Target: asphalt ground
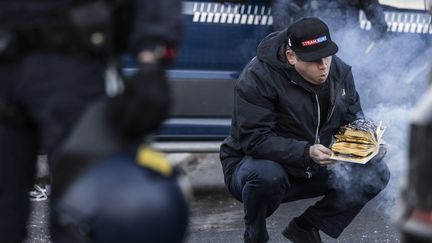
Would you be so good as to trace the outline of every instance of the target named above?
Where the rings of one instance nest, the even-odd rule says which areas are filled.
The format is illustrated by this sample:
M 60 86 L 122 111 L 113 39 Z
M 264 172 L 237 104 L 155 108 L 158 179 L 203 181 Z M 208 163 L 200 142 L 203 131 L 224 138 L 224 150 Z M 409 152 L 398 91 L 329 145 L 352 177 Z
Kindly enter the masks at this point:
M 207 194 L 201 193 L 195 197 L 191 204 L 191 218 L 186 243 L 239 243 L 243 242 L 243 231 L 244 229 L 242 204 L 237 201 L 227 194 L 223 192 L 216 192 Z M 362 211 L 359 215 L 337 240 L 331 238 L 321 233 L 324 242 L 370 243 L 374 242 L 383 243 L 395 243 L 400 242 L 396 226 L 392 222 L 387 216 L 376 213 L 379 206 L 380 196 L 369 203 Z M 307 206 L 312 204 L 316 199 L 303 200 L 281 205 L 279 209 L 270 217 L 268 218 L 267 225 L 270 238 L 270 242 L 289 242 L 280 233 L 290 220 L 302 212 Z M 48 220 L 48 201 L 33 203 L 31 216 L 28 227 L 29 231 L 29 238 L 24 243 L 49 243 L 50 241 L 47 224 Z
M 186 243 L 239 243 L 243 242 L 243 233 L 244 229 L 242 204 L 237 201 L 225 191 L 220 165 L 217 159 L 217 155 L 184 155 L 180 156 L 183 161 L 177 163 L 182 166 L 194 190 L 194 196 L 191 202 L 191 214 Z M 359 243 L 395 243 L 400 242 L 397 228 L 388 209 L 383 207 L 384 196 L 380 195 L 367 204 L 367 205 L 337 240 L 322 234 L 323 241 L 327 243 L 336 242 Z M 302 212 L 318 198 L 302 200 L 281 205 L 277 211 L 266 221 L 271 242 L 289 242 L 280 233 L 290 220 Z M 29 236 L 25 243 L 46 243 L 50 242 L 48 227 L 49 212 L 48 207 L 48 201 L 32 202 L 32 210 L 28 225 Z
M 244 227 L 242 219 L 243 215 L 242 204 L 226 194 L 220 192 L 215 194 L 201 195 L 192 202 L 192 216 L 190 224 L 188 237 L 185 243 L 239 243 L 243 242 L 243 235 Z M 322 234 L 321 235 L 323 242 L 330 243 L 334 242 L 353 243 L 395 243 L 400 242 L 399 235 L 396 227 L 388 217 L 388 216 L 378 213 L 380 197 L 379 196 L 367 205 L 338 239 L 334 239 Z M 289 203 L 281 205 L 277 211 L 267 220 L 267 226 L 270 238 L 270 242 L 289 242 L 280 233 L 292 218 L 298 215 L 317 199 L 309 199 Z

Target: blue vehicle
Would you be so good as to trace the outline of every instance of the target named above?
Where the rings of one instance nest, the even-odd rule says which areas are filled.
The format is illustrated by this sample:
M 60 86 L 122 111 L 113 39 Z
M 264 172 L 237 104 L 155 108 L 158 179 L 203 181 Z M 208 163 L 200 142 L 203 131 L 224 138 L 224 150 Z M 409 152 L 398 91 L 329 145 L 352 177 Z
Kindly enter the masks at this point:
M 271 10 L 269 4 L 264 1 L 241 1 L 242 3 L 202 1 L 183 1 L 183 10 L 186 26 L 186 32 L 182 47 L 179 54 L 179 59 L 173 69 L 168 72 L 172 82 L 175 102 L 171 120 L 167 121 L 161 133 L 156 137 L 160 140 L 183 140 L 220 141 L 228 134 L 232 109 L 233 86 L 242 68 L 254 55 L 254 51 L 260 40 L 272 31 L 272 25 Z
M 262 38 L 273 31 L 273 18 L 271 8 L 271 1 L 247 0 L 215 1 L 202 0 L 200 1 L 183 1 L 183 11 L 186 29 L 185 37 L 176 64 L 169 72 L 174 94 L 174 105 L 171 118 L 166 121 L 161 130 L 154 138 L 159 142 L 189 142 L 198 141 L 211 143 L 209 150 L 216 150 L 218 145 L 209 142 L 220 142 L 228 135 L 233 101 L 233 86 L 242 69 L 255 54 L 255 50 Z M 402 9 L 391 6 L 384 6 L 386 19 L 389 26 L 388 32 L 394 36 L 405 36 L 408 42 L 412 37 L 424 36 L 428 40 L 432 31 L 430 27 L 430 16 L 424 10 Z M 367 35 L 371 25 L 362 12 L 359 13 L 359 28 Z M 165 148 L 165 150 L 175 151 L 176 149 Z M 191 150 L 192 148 L 182 147 L 181 149 Z M 420 52 L 425 47 L 419 47 Z M 413 50 L 413 55 L 419 55 Z

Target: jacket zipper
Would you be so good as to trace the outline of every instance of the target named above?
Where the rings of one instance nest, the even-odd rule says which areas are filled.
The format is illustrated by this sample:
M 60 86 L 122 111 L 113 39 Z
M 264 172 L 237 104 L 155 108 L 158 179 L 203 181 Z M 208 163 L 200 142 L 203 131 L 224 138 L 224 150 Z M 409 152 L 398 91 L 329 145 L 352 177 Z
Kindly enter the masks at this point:
M 316 100 L 317 104 L 318 118 L 318 122 L 316 130 L 315 139 L 315 144 L 319 144 L 320 143 L 319 134 L 320 120 L 320 106 L 318 97 L 316 93 L 314 93 L 315 95 Z
M 329 121 L 333 113 L 335 106 L 335 102 L 332 106 L 331 112 L 330 113 L 327 118 L 327 121 Z
M 329 121 L 334 111 L 336 104 L 336 99 L 338 91 L 338 89 L 336 86 L 333 91 L 333 94 L 331 98 L 331 103 L 332 101 L 331 106 L 332 104 L 331 109 L 331 110 L 328 116 L 327 117 L 326 121 Z
M 315 137 L 315 144 L 319 143 L 320 141 L 318 134 L 319 134 L 320 118 L 320 109 L 319 100 L 317 95 L 314 91 L 316 101 L 317 101 L 318 120 L 318 122 Z M 312 177 L 312 174 L 310 170 L 311 170 L 311 166 L 308 166 L 305 171 L 306 178 L 309 179 Z M 292 83 L 298 86 L 301 86 L 292 80 L 290 80 Z M 332 111 L 333 113 L 333 108 Z
M 319 135 L 320 119 L 320 106 L 318 97 L 316 93 L 314 91 L 316 101 L 317 103 L 318 118 L 318 122 L 315 135 L 315 144 L 319 144 L 320 142 Z M 313 178 L 312 177 L 311 166 L 308 166 L 305 171 L 305 175 L 307 179 Z
M 314 91 L 316 101 L 317 103 L 318 118 L 318 122 L 315 135 L 315 144 L 321 143 L 320 142 L 320 140 L 318 135 L 319 135 L 320 120 L 320 107 L 318 97 L 316 93 Z M 291 82 L 296 85 L 302 87 L 299 85 L 291 79 L 290 80 Z M 334 108 L 333 106 L 332 113 Z

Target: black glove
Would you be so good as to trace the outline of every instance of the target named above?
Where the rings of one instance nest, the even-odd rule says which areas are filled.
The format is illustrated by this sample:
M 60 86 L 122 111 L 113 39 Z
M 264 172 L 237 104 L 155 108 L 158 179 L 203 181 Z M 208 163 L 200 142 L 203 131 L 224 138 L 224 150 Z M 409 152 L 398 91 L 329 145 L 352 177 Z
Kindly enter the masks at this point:
M 171 97 L 169 85 L 165 75 L 165 70 L 161 65 L 155 64 L 142 64 L 140 68 L 134 75 L 124 78 L 124 82 L 125 88 L 122 94 L 112 99 L 108 113 L 109 121 L 119 134 L 124 138 L 133 141 L 140 139 L 159 128 L 163 120 L 168 116 L 171 103 Z

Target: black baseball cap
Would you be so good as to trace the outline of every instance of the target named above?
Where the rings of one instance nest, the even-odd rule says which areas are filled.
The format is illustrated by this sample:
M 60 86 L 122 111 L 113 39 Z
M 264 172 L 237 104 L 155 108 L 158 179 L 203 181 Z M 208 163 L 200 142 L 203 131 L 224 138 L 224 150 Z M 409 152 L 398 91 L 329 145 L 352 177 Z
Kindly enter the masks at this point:
M 288 38 L 287 40 L 289 48 L 293 50 L 299 58 L 303 61 L 312 61 L 327 57 L 336 54 L 338 50 L 338 46 L 331 39 L 328 26 L 321 19 L 312 17 L 304 18 L 297 21 L 290 26 L 287 31 Z

